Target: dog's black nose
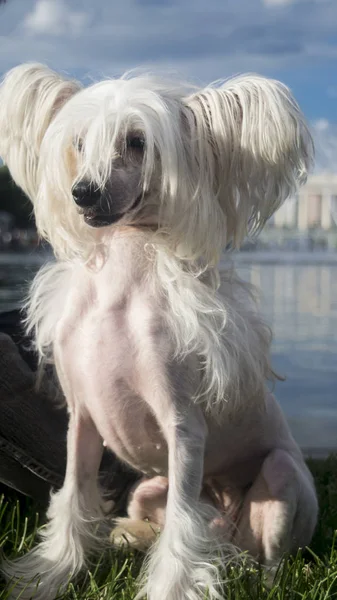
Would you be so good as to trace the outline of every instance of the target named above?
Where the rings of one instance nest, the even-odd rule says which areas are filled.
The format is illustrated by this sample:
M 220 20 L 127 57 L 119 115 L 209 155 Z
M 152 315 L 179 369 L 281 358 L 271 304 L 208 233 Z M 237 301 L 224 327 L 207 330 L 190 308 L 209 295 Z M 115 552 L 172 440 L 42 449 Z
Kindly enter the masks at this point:
M 80 181 L 72 188 L 72 194 L 74 199 L 76 203 L 79 207 L 90 207 L 95 205 L 101 196 L 101 192 L 97 185 L 91 182 Z

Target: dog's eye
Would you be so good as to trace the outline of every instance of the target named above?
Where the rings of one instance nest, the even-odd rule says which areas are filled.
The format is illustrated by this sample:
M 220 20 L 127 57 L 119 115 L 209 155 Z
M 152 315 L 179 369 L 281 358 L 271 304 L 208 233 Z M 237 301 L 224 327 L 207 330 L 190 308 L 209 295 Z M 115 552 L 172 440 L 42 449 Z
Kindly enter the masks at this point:
M 76 150 L 80 153 L 84 150 L 83 149 L 84 144 L 82 139 L 81 138 L 77 138 L 79 139 L 74 140 L 74 146 Z
M 127 138 L 127 148 L 143 151 L 145 146 L 145 141 L 143 137 L 141 136 L 131 136 Z

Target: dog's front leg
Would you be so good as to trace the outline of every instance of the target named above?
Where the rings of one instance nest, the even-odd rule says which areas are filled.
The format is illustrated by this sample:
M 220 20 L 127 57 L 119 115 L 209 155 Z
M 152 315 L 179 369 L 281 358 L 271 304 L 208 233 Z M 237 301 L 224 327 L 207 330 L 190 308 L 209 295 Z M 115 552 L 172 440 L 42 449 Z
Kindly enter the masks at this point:
M 42 540 L 39 545 L 22 558 L 5 564 L 3 570 L 7 579 L 18 580 L 12 594 L 13 598 L 41 600 L 50 600 L 56 596 L 58 591 L 65 588 L 70 577 L 78 573 L 84 564 L 85 553 L 93 544 L 98 520 L 101 516 L 101 500 L 97 485 L 97 477 L 102 454 L 102 440 L 89 416 L 75 406 L 70 418 L 67 441 L 67 468 L 63 487 L 52 495 L 47 515 L 49 520 L 46 526 L 41 533 Z
M 218 583 L 218 571 L 212 560 L 214 549 L 211 539 L 211 533 L 208 523 L 213 515 L 209 513 L 213 510 L 200 502 L 200 497 L 203 473 L 204 453 L 207 429 L 201 408 L 192 404 L 177 411 L 168 418 L 163 426 L 169 450 L 169 485 L 165 524 L 163 532 L 151 551 L 144 574 L 145 584 L 138 597 L 146 593 L 149 600 L 202 600 L 208 590 L 208 599 L 221 598 L 217 591 Z

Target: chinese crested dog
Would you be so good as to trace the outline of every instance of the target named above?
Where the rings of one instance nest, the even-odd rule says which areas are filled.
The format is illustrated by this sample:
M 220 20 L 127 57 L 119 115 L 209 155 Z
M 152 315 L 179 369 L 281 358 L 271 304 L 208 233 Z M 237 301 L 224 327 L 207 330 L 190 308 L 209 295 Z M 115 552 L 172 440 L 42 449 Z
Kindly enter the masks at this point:
M 277 564 L 283 554 L 310 543 L 317 517 L 317 502 L 312 478 L 267 383 L 274 378 L 269 355 L 270 331 L 258 314 L 253 291 L 228 268 L 219 279 L 218 265 L 222 251 L 230 245 L 238 248 L 248 232 L 260 230 L 271 215 L 305 181 L 314 156 L 311 138 L 297 103 L 283 84 L 254 75 L 242 76 L 201 89 L 147 75 L 133 74 L 114 80 L 101 81 L 86 88 L 37 64 L 26 64 L 9 71 L 0 88 L 0 152 L 16 182 L 33 201 L 38 232 L 52 245 L 57 261 L 41 270 L 32 286 L 28 310 L 28 328 L 34 332 L 41 357 L 54 362 L 69 410 L 68 457 L 64 487 L 52 495 L 41 543 L 21 559 L 3 566 L 8 577 L 21 578 L 16 587 L 21 599 L 33 598 L 52 600 L 81 569 L 97 537 L 97 523 L 105 518 L 103 501 L 96 481 L 104 444 L 144 476 L 130 494 L 127 517 L 117 521 L 113 540 L 149 548 L 138 596 L 154 600 L 198 600 L 222 598 L 221 569 L 239 548 L 269 567 Z

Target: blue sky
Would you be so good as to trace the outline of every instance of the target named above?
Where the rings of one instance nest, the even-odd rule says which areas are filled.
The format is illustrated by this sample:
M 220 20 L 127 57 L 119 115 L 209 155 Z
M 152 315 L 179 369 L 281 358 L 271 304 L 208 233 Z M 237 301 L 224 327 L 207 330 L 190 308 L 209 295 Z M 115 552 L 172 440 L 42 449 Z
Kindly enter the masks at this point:
M 337 159 L 337 32 L 337 0 L 46 0 L 7 0 L 7 4 L 0 7 L 0 73 L 23 61 L 37 60 L 81 78 L 117 75 L 127 69 L 142 66 L 173 71 L 185 77 L 205 83 L 241 72 L 252 71 L 280 79 L 291 87 L 303 110 L 322 140 L 327 140 L 333 155 L 335 147 Z

